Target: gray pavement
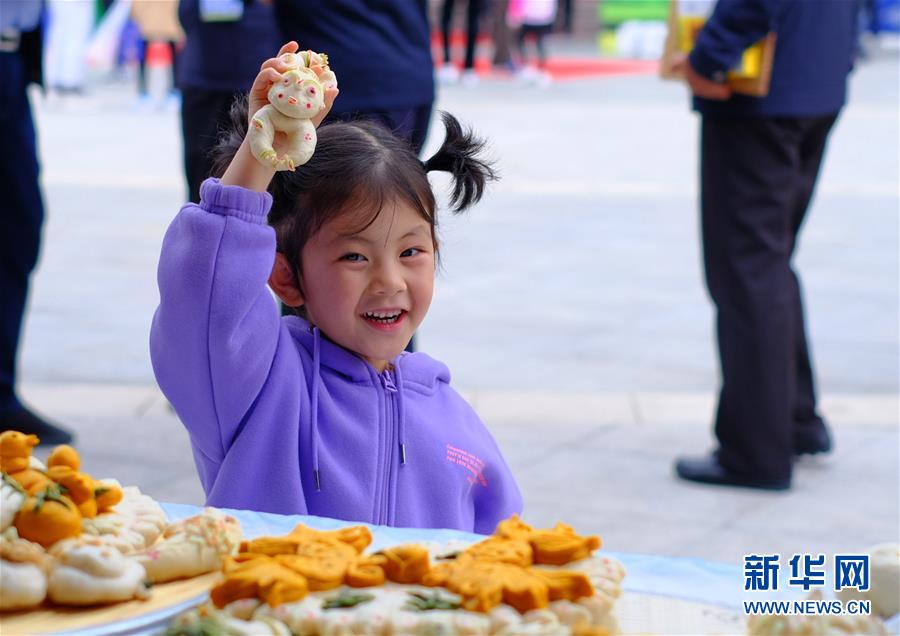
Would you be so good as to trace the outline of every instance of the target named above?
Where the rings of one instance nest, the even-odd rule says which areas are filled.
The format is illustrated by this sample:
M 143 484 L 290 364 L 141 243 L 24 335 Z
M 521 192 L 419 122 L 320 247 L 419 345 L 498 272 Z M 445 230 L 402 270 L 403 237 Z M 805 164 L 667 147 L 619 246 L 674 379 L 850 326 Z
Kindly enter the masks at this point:
M 697 119 L 688 112 L 684 88 L 645 75 L 557 82 L 548 92 L 494 78 L 471 90 L 451 86 L 441 90 L 438 103 L 487 136 L 503 177 L 471 214 L 442 220 L 443 269 L 432 309 L 420 333 L 420 348 L 449 364 L 454 380 L 493 430 L 524 490 L 527 519 L 543 525 L 561 519 L 602 535 L 610 550 L 698 557 L 736 563 L 748 552 L 836 552 L 900 538 L 900 437 L 898 433 L 898 296 L 898 207 L 899 199 L 897 55 L 883 54 L 859 67 L 852 81 L 851 103 L 837 125 L 797 260 L 805 286 L 810 331 L 824 413 L 835 428 L 836 451 L 828 458 L 800 462 L 791 493 L 767 494 L 686 485 L 672 478 L 672 457 L 711 448 L 710 422 L 717 376 L 710 307 L 702 285 L 696 218 Z M 48 212 L 42 261 L 36 275 L 21 361 L 24 397 L 36 408 L 77 430 L 85 467 L 97 477 L 114 476 L 162 500 L 202 504 L 186 434 L 155 386 L 147 348 L 149 324 L 157 299 L 155 271 L 162 234 L 183 198 L 177 114 L 133 111 L 131 85 L 103 83 L 82 101 L 36 100 Z M 433 129 L 429 149 L 440 143 L 439 130 Z

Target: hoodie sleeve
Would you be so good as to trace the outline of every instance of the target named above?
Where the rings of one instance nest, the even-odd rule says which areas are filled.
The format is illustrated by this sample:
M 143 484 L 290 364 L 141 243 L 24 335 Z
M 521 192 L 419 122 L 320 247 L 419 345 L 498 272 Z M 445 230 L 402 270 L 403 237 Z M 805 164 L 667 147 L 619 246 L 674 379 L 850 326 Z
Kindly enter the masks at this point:
M 746 49 L 761 39 L 771 30 L 778 7 L 784 0 L 719 0 L 712 14 L 703 27 L 689 56 L 691 65 L 701 75 L 711 78 L 735 66 Z
M 220 461 L 231 444 L 241 422 L 261 390 L 272 365 L 281 324 L 278 308 L 266 285 L 275 257 L 275 231 L 265 223 L 272 202 L 271 195 L 219 184 L 218 179 L 209 179 L 201 185 L 201 204 L 185 204 L 165 234 L 158 270 L 160 302 L 152 323 L 150 339 L 151 358 L 156 379 L 190 433 L 195 448 L 214 461 Z
M 495 441 L 490 439 L 494 446 L 494 460 L 486 470 L 484 477 L 490 485 L 475 501 L 475 517 L 474 532 L 480 534 L 491 534 L 495 531 L 497 524 L 515 514 L 521 515 L 523 511 L 523 499 L 518 486 Z

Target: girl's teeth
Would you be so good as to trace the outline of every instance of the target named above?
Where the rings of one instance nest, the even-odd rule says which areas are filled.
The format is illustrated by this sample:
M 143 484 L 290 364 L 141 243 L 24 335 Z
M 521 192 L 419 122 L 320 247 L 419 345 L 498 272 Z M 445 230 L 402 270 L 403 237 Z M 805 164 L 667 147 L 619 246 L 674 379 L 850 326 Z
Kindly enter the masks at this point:
M 385 324 L 389 324 L 397 321 L 402 313 L 403 312 L 394 313 L 390 314 L 381 312 L 366 312 L 365 316 L 367 319 L 376 321 Z

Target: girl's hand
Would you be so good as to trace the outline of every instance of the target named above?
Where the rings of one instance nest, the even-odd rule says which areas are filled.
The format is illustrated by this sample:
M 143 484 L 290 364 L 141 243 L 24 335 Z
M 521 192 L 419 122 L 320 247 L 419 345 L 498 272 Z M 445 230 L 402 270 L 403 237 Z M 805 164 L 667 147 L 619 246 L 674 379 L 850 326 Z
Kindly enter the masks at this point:
M 259 109 L 268 104 L 268 92 L 273 84 L 281 81 L 281 74 L 291 69 L 280 57 L 286 53 L 296 53 L 299 47 L 295 41 L 291 41 L 281 47 L 276 57 L 266 60 L 261 66 L 260 72 L 254 81 L 249 93 L 249 116 L 250 120 Z M 335 88 L 330 88 L 325 89 L 325 108 L 315 117 L 310 120 L 317 128 L 329 112 L 339 91 Z M 321 77 L 323 70 L 322 66 L 316 65 L 309 67 L 316 73 L 317 77 Z
M 244 141 L 220 180 L 223 185 L 236 185 L 261 192 L 266 191 L 275 173 L 274 168 L 261 164 L 251 153 L 246 136 Z M 286 53 L 294 53 L 300 48 L 294 40 L 282 46 L 277 56 L 265 61 L 250 90 L 248 104 L 249 116 L 248 125 L 257 111 L 268 103 L 268 91 L 274 83 L 281 81 L 281 74 L 291 68 L 279 57 Z M 329 112 L 339 91 L 335 88 L 327 88 L 325 92 L 325 108 L 311 121 L 317 128 Z M 283 153 L 287 141 L 284 133 L 276 132 L 273 147 L 279 154 Z M 318 66 L 312 66 L 312 70 L 320 77 L 324 69 Z

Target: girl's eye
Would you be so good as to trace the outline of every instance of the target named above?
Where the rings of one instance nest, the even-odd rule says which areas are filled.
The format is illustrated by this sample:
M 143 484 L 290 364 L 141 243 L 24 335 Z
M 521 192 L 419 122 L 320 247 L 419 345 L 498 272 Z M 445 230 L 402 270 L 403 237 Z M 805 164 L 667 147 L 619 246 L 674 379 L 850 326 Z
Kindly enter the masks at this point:
M 363 255 L 356 253 L 349 253 L 341 257 L 341 260 L 352 262 L 361 262 L 365 260 L 365 258 Z
M 401 257 L 409 257 L 417 255 L 424 252 L 419 248 L 409 248 L 401 252 Z

